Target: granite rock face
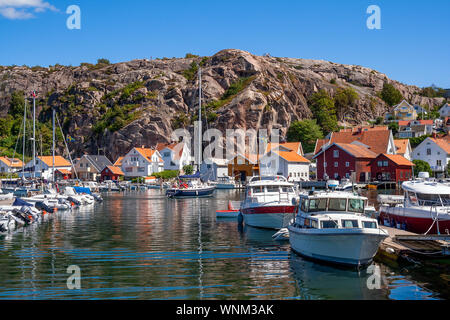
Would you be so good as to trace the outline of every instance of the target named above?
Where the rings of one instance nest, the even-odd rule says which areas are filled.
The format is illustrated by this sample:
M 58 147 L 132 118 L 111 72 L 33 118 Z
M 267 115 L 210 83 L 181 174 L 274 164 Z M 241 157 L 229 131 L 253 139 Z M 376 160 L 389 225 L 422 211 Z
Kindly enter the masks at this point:
M 198 113 L 198 85 L 196 69 L 191 67 L 193 62 L 202 66 L 202 76 L 203 104 L 221 101 L 207 110 L 208 128 L 217 128 L 223 132 L 227 129 L 262 129 L 280 128 L 284 135 L 292 121 L 313 117 L 306 101 L 309 96 L 323 88 L 333 96 L 339 87 L 352 87 L 359 95 L 359 101 L 348 110 L 338 110 L 338 117 L 341 122 L 346 114 L 356 124 L 385 115 L 390 109 L 377 95 L 385 82 L 392 83 L 410 103 L 433 106 L 443 104 L 443 98 L 428 98 L 418 95 L 420 88 L 407 85 L 388 79 L 386 75 L 365 67 L 339 64 L 326 61 L 258 56 L 240 50 L 228 49 L 219 52 L 211 57 L 199 57 L 179 59 L 147 60 L 136 60 L 109 65 L 84 65 L 79 67 L 53 66 L 49 68 L 33 67 L 0 67 L 0 116 L 5 116 L 8 111 L 11 93 L 18 90 L 26 92 L 38 91 L 37 109 L 40 121 L 47 121 L 51 116 L 51 107 L 56 107 L 63 130 L 77 140 L 68 146 L 78 156 L 85 153 L 104 153 L 113 160 L 135 146 L 153 147 L 159 142 L 169 142 L 172 131 L 182 126 L 193 132 L 192 122 Z M 244 84 L 237 93 L 221 100 L 231 85 L 241 80 Z

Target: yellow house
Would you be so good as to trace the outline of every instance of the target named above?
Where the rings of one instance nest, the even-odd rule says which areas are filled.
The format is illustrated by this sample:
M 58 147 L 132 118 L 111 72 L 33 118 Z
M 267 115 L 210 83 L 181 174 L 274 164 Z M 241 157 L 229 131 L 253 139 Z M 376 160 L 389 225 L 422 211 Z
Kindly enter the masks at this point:
M 395 106 L 394 107 L 392 114 L 393 115 L 395 120 L 407 121 L 412 120 L 416 120 L 418 116 L 418 115 L 414 107 L 411 105 L 405 100 L 404 99 L 401 103 Z
M 233 177 L 238 180 L 245 182 L 247 178 L 255 175 L 259 175 L 260 170 L 259 169 L 259 160 L 257 154 L 245 154 L 247 155 L 238 154 L 232 159 L 228 163 L 228 176 Z

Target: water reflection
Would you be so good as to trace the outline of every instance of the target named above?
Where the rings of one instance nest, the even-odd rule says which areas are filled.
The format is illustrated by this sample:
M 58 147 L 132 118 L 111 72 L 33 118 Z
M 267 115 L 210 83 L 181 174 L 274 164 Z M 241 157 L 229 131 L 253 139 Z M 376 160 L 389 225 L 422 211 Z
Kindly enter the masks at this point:
M 40 224 L 0 237 L 0 299 L 9 299 L 221 299 L 408 299 L 438 297 L 436 293 L 424 289 L 414 281 L 411 275 L 406 276 L 380 265 L 384 279 L 382 289 L 373 291 L 366 288 L 367 274 L 324 266 L 305 260 L 290 252 L 289 242 L 272 241 L 273 231 L 247 227 L 239 228 L 235 220 L 215 218 L 215 210 L 227 208 L 228 200 L 240 200 L 240 191 L 216 191 L 215 198 L 168 200 L 160 190 L 151 190 L 147 192 L 106 195 L 104 202 L 93 207 L 66 213 L 61 212 L 45 218 Z M 67 267 L 71 265 L 78 265 L 81 269 L 81 290 L 67 290 Z

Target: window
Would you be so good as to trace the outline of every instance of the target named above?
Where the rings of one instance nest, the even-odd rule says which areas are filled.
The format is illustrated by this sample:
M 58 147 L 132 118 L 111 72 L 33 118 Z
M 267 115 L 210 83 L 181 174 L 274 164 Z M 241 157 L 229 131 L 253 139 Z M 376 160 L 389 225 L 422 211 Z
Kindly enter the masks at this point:
M 336 167 L 338 167 L 338 162 L 334 162 L 334 167 L 338 168 Z
M 289 175 L 289 177 L 292 177 L 292 172 L 290 172 Z
M 268 186 L 266 188 L 268 193 L 269 192 L 277 192 L 278 194 L 279 190 L 279 186 Z
M 427 150 L 427 155 L 431 155 L 431 150 L 429 147 Z
M 327 162 L 324 162 L 324 167 L 327 167 Z
M 325 211 L 327 206 L 327 199 L 325 198 L 321 198 L 317 199 L 310 199 L 309 204 L 309 212 Z
M 339 150 L 334 150 L 333 153 L 333 157 L 335 158 L 339 158 Z
M 138 167 L 138 172 L 145 172 L 145 168 L 143 167 Z
M 321 221 L 321 228 L 323 229 L 338 228 L 338 226 L 337 221 L 331 220 L 329 221 Z
M 84 167 L 83 166 L 83 163 L 80 163 L 80 168 Z
M 442 161 L 441 160 L 437 160 L 436 163 L 437 166 L 441 166 L 442 165 Z
M 165 152 L 164 155 L 164 157 L 169 157 L 170 156 L 170 152 Z
M 383 166 L 383 162 L 382 161 L 378 161 L 377 163 L 378 167 L 382 167 Z
M 346 204 L 347 200 L 345 199 L 330 199 L 329 202 L 329 206 L 328 210 L 331 211 L 345 211 L 346 209 Z
M 364 200 L 360 199 L 349 199 L 348 211 L 352 212 L 363 213 L 364 211 Z
M 363 224 L 363 228 L 376 229 L 377 227 L 377 223 L 374 221 L 363 221 L 362 224 Z
M 388 167 L 388 161 L 383 161 L 383 165 L 384 167 Z
M 301 211 L 306 212 L 307 212 L 307 209 L 309 200 L 304 198 L 304 199 L 301 200 Z
M 349 165 L 349 162 L 346 162 L 345 165 L 347 167 L 349 167 L 350 163 Z
M 349 175 L 351 174 L 347 173 L 345 174 L 346 178 L 349 178 L 351 176 Z
M 400 171 L 400 178 L 403 179 L 403 171 Z
M 358 228 L 358 221 L 356 220 L 342 220 L 342 227 L 345 228 Z
M 337 179 L 339 175 L 338 173 L 334 173 L 334 178 Z

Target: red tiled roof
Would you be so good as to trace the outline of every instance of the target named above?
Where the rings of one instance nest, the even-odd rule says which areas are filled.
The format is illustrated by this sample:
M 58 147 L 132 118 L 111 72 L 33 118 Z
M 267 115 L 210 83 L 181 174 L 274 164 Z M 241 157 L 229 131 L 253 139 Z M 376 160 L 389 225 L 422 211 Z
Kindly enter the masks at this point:
M 116 166 L 121 166 L 122 164 L 122 162 L 124 158 L 123 156 L 121 157 L 119 157 L 113 165 Z
M 399 154 L 403 155 L 406 153 L 408 144 L 409 144 L 409 140 L 407 139 L 396 139 L 395 138 L 394 143 L 396 147 L 396 152 Z
M 310 161 L 298 154 L 294 151 L 273 151 L 288 162 L 295 162 L 310 163 Z
M 365 147 L 358 145 L 354 144 L 350 144 L 336 143 L 337 146 L 346 151 L 352 155 L 357 158 L 374 158 L 378 155 Z
M 411 162 L 401 155 L 381 154 L 383 155 L 398 165 L 410 166 L 414 166 L 414 163 Z
M 104 172 L 106 168 L 107 169 L 112 173 L 116 175 L 124 175 L 123 171 L 118 167 L 114 166 L 106 166 L 103 170 Z
M 55 167 L 71 167 L 71 165 L 66 159 L 61 156 L 55 156 Z M 53 166 L 53 157 L 51 156 L 39 156 L 38 158 L 48 166 L 51 167 Z
M 160 152 L 165 149 L 167 148 L 174 151 L 178 150 L 178 151 L 177 155 L 176 153 L 174 159 L 180 159 L 182 155 L 184 147 L 184 143 L 173 143 L 169 144 L 165 143 L 158 143 L 156 146 L 156 151 L 157 149 L 159 153 Z
M 152 162 L 151 158 L 156 151 L 156 150 L 151 149 L 147 148 L 135 148 L 135 150 L 139 153 L 145 158 L 149 161 Z M 163 160 L 158 157 L 158 162 L 162 162 Z
M 386 127 L 377 127 L 373 128 L 364 128 L 360 131 L 349 131 L 333 132 L 331 136 L 331 143 L 340 143 L 349 144 L 353 142 L 357 141 L 369 147 L 371 151 L 377 154 L 386 152 L 390 137 L 390 130 Z
M 0 157 L 0 161 L 2 162 L 9 167 L 14 168 L 20 168 L 23 166 L 23 162 L 20 159 L 16 158 Z
M 268 143 L 266 149 L 266 153 L 273 149 L 274 149 L 281 146 L 282 147 L 300 154 L 300 156 L 303 151 L 302 147 L 301 142 L 284 142 L 282 143 Z
M 430 139 L 446 152 L 448 153 L 446 154 L 450 154 L 450 145 L 449 136 L 444 136 L 446 137 L 438 138 L 430 138 Z

